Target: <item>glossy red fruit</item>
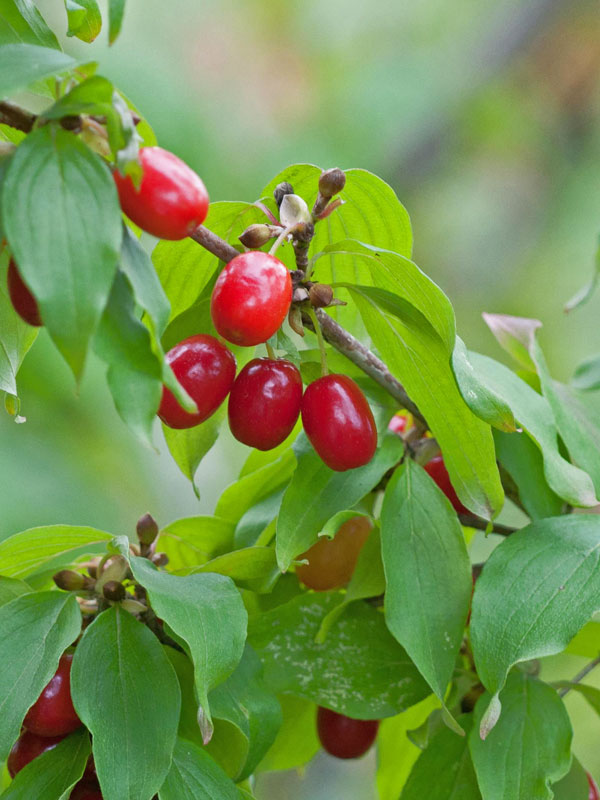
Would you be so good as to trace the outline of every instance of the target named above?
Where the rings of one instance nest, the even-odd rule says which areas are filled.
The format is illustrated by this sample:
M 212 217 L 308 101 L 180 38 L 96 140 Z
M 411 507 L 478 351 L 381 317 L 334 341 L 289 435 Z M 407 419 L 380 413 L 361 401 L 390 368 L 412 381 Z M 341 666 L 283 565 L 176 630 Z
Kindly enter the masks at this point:
M 27 730 L 41 736 L 63 736 L 79 728 L 82 724 L 73 706 L 70 689 L 70 676 L 73 654 L 65 653 L 60 659 L 56 673 L 44 689 L 38 699 L 28 711 L 23 724 Z
M 338 472 L 362 466 L 369 462 L 375 453 L 377 442 L 377 432 L 374 418 L 366 399 L 357 384 L 350 378 L 344 375 L 335 374 L 322 377 L 310 384 L 304 394 L 301 406 L 302 423 L 307 436 L 318 454 L 328 467 Z
M 267 341 L 280 327 L 288 313 L 292 297 L 291 275 L 283 263 L 273 256 L 259 250 L 242 254 L 232 259 L 221 272 L 213 290 L 211 302 L 211 313 L 213 322 L 219 334 L 232 343 L 244 346 L 253 346 Z
M 30 325 L 38 327 L 43 324 L 41 318 L 37 301 L 23 280 L 13 259 L 10 259 L 7 275 L 7 281 L 9 294 L 13 307 L 22 319 Z
M 360 552 L 372 529 L 372 523 L 367 517 L 357 516 L 345 522 L 341 525 L 333 539 L 322 537 L 308 550 L 300 555 L 298 559 L 306 559 L 310 563 L 296 566 L 296 574 L 300 581 L 308 587 L 316 591 L 326 591 L 345 586 L 350 580 L 355 569 Z
M 139 157 L 142 168 L 142 179 L 138 190 L 129 176 L 124 177 L 116 169 L 113 173 L 122 210 L 133 222 L 145 231 L 161 239 L 176 240 L 185 238 L 199 225 L 205 220 L 208 211 L 209 197 L 203 182 L 196 173 L 174 154 L 159 147 L 141 147 Z
M 323 747 L 330 755 L 343 759 L 351 759 L 360 757 L 369 750 L 375 740 L 379 725 L 379 720 L 357 720 L 319 706 L 317 714 L 317 727 L 320 741 Z
M 246 445 L 262 450 L 269 450 L 280 444 L 291 432 L 299 416 L 303 389 L 301 375 L 295 365 L 288 361 L 265 358 L 258 358 L 252 360 L 241 370 L 232 387 L 228 403 L 229 426 L 234 437 Z
M 164 387 L 158 415 L 167 426 L 177 429 L 184 429 L 196 426 L 212 415 L 219 407 L 231 389 L 235 378 L 236 364 L 234 355 L 214 337 L 206 334 L 200 334 L 184 340 L 167 352 L 166 358 L 179 382 L 197 404 L 198 413 L 189 413 L 182 408 L 170 390 Z
M 402 434 L 406 432 L 408 425 L 408 420 L 405 414 L 395 414 L 391 419 L 388 425 L 389 430 L 398 434 Z
M 63 736 L 50 737 L 37 735 L 28 731 L 23 731 L 13 746 L 7 760 L 7 768 L 12 778 L 29 763 L 44 752 L 53 748 L 65 737 Z
M 468 509 L 461 503 L 450 481 L 450 478 L 441 455 L 439 455 L 430 460 L 424 467 L 426 471 L 444 493 L 454 508 L 458 513 L 470 513 Z
M 83 780 L 76 784 L 70 796 L 70 800 L 103 800 L 103 796 L 101 793 L 98 783 L 94 781 Z
M 589 786 L 589 800 L 600 800 L 600 792 L 594 780 L 588 771 L 586 774 L 588 780 Z

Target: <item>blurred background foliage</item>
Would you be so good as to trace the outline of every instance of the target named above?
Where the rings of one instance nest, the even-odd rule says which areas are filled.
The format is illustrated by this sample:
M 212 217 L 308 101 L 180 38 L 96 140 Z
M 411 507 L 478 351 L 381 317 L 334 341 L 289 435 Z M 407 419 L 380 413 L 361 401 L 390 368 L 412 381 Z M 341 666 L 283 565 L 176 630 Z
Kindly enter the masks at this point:
M 354 0 L 290 0 L 280 5 L 267 0 L 128 0 L 123 35 L 109 50 L 105 31 L 91 47 L 61 36 L 66 51 L 100 62 L 99 72 L 112 79 L 135 103 L 154 128 L 160 144 L 181 156 L 202 175 L 213 199 L 254 200 L 271 177 L 289 163 L 310 162 L 323 166 L 363 166 L 390 182 L 411 214 L 415 236 L 415 261 L 447 292 L 456 308 L 459 331 L 470 347 L 503 359 L 481 318 L 482 310 L 536 317 L 545 323 L 541 339 L 555 377 L 567 380 L 578 361 L 597 352 L 599 296 L 567 317 L 562 305 L 590 277 L 600 220 L 600 18 L 595 0 L 440 0 L 361 2 Z M 115 532 L 131 532 L 138 516 L 149 509 L 162 524 L 181 516 L 212 511 L 219 490 L 234 478 L 244 449 L 225 436 L 200 469 L 201 502 L 167 455 L 157 429 L 158 454 L 143 448 L 132 438 L 114 411 L 99 363 L 92 358 L 78 395 L 67 369 L 42 333 L 20 372 L 25 425 L 16 425 L 8 415 L 0 416 L 0 538 L 23 528 L 56 522 L 87 524 Z M 373 756 L 356 764 L 337 763 L 321 754 L 302 776 L 285 773 L 262 778 L 256 790 L 260 798 L 371 800 Z M 578 757 L 599 777 L 598 723 L 579 696 L 569 698 Z M 57 32 L 67 30 L 62 1 L 38 0 L 39 9 Z M 566 655 L 543 665 L 547 677 L 576 673 L 583 661 Z

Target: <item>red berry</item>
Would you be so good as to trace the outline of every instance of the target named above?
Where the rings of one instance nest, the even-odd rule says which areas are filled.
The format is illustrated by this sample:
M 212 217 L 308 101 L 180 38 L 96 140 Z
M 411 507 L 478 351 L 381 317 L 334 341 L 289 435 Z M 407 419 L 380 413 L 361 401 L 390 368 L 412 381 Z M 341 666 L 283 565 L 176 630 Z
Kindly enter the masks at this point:
M 196 403 L 198 408 L 198 413 L 189 413 L 182 408 L 170 390 L 164 387 L 158 415 L 167 426 L 177 429 L 191 428 L 203 422 L 217 410 L 231 389 L 235 378 L 236 364 L 234 355 L 214 337 L 206 334 L 200 334 L 184 340 L 167 352 L 166 358 L 179 382 Z
M 345 586 L 350 580 L 354 571 L 360 552 L 372 529 L 371 521 L 367 517 L 357 516 L 345 522 L 341 525 L 333 539 L 322 537 L 308 550 L 300 555 L 297 559 L 307 559 L 309 563 L 296 566 L 296 575 L 306 586 L 316 591 L 326 591 Z
M 403 434 L 407 429 L 408 421 L 406 415 L 400 413 L 394 415 L 391 419 L 388 425 L 388 429 L 395 433 L 399 434 Z
M 441 455 L 438 455 L 429 461 L 424 468 L 438 486 L 444 493 L 454 508 L 458 513 L 469 513 L 468 509 L 461 503 L 450 481 L 450 478 Z
M 174 154 L 159 147 L 145 147 L 140 150 L 139 157 L 142 168 L 142 178 L 140 186 L 137 190 L 130 176 L 122 176 L 116 169 L 113 173 L 122 210 L 133 222 L 145 231 L 161 239 L 176 240 L 185 238 L 199 225 L 205 220 L 208 211 L 209 197 L 203 182 L 196 173 Z
M 232 343 L 244 346 L 253 346 L 267 341 L 280 327 L 288 313 L 292 297 L 292 285 L 290 273 L 282 262 L 273 256 L 259 250 L 242 254 L 232 259 L 221 272 L 213 290 L 211 302 L 211 313 L 213 322 L 219 334 Z
M 295 365 L 285 360 L 275 360 L 267 358 L 258 358 L 251 361 L 241 370 L 232 387 L 228 403 L 228 412 L 230 429 L 235 438 L 246 445 L 262 450 L 269 450 L 280 444 L 291 432 L 299 416 L 303 389 L 301 375 Z
M 10 259 L 7 275 L 8 290 L 11 301 L 14 308 L 21 318 L 30 325 L 38 327 L 43 324 L 41 318 L 39 308 L 36 300 L 22 278 L 13 259 Z
M 77 783 L 70 795 L 70 800 L 103 800 L 103 798 L 98 783 L 93 781 L 84 780 Z
M 60 736 L 68 734 L 81 726 L 81 722 L 72 704 L 70 688 L 70 675 L 73 653 L 65 653 L 60 659 L 56 673 L 44 689 L 38 699 L 28 711 L 23 724 L 28 731 L 43 736 Z
M 586 774 L 588 780 L 589 786 L 589 800 L 600 800 L 600 792 L 597 786 L 590 773 L 588 771 Z
M 355 382 L 345 375 L 328 375 L 318 379 L 308 386 L 302 399 L 301 412 L 304 429 L 315 450 L 328 467 L 337 471 L 341 471 L 362 466 L 368 463 L 374 455 L 377 443 L 377 433 L 374 418 L 365 397 Z
M 317 727 L 320 741 L 323 747 L 329 754 L 342 759 L 351 759 L 360 757 L 370 749 L 376 737 L 379 725 L 379 720 L 357 720 L 319 706 L 317 714 Z
M 27 731 L 23 731 L 13 746 L 7 760 L 7 768 L 12 778 L 33 760 L 44 752 L 53 748 L 65 737 L 63 736 L 56 736 L 54 737 L 42 736 Z

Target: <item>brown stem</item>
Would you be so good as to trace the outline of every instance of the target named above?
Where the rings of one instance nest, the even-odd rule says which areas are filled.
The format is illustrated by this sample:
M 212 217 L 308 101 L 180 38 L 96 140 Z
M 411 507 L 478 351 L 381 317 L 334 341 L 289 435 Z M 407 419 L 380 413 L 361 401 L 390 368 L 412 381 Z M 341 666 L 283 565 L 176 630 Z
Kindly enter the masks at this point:
M 32 130 L 36 120 L 36 115 L 8 101 L 0 101 L 0 123 L 7 125 L 23 132 L 28 133 Z
M 464 514 L 462 513 L 458 515 L 461 523 L 467 527 L 469 527 L 484 531 L 488 530 L 489 523 L 485 520 L 471 514 Z M 519 529 L 504 525 L 495 522 L 491 527 L 491 532 L 503 536 L 508 536 L 517 531 Z
M 571 679 L 570 684 L 578 684 L 594 669 L 600 664 L 600 655 L 590 662 L 575 676 Z M 567 686 L 559 689 L 559 696 L 563 697 L 571 690 L 572 686 Z
M 238 250 L 202 225 L 199 225 L 190 235 L 191 238 L 221 260 L 227 263 L 240 254 Z

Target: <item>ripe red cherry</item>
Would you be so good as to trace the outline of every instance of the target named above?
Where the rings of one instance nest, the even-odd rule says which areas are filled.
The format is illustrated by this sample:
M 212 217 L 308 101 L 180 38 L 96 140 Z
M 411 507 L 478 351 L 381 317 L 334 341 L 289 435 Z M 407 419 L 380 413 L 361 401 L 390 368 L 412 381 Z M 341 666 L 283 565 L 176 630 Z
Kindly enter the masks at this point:
M 600 793 L 596 784 L 589 772 L 587 772 L 586 775 L 588 780 L 589 786 L 589 800 L 600 800 Z
M 12 778 L 33 760 L 44 752 L 53 748 L 65 737 L 63 736 L 56 736 L 54 737 L 42 736 L 27 731 L 23 731 L 13 746 L 7 760 L 7 768 Z
M 316 451 L 327 466 L 336 471 L 342 471 L 362 466 L 369 462 L 375 453 L 377 442 L 377 433 L 374 418 L 365 397 L 355 382 L 347 376 L 334 374 L 321 377 L 309 385 L 304 394 L 301 406 L 302 420 L 305 432 Z
M 301 582 L 315 591 L 326 591 L 345 586 L 352 577 L 360 552 L 372 529 L 372 523 L 367 517 L 357 516 L 342 524 L 333 539 L 322 537 L 308 550 L 300 555 L 297 559 L 307 559 L 309 563 L 296 566 L 296 574 Z
M 70 796 L 70 800 L 103 800 L 103 798 L 98 783 L 93 781 L 82 780 L 75 786 Z
M 38 327 L 43 324 L 41 318 L 37 301 L 23 280 L 13 259 L 10 259 L 7 275 L 7 281 L 9 294 L 13 307 L 22 319 L 30 325 Z
M 466 507 L 460 501 L 450 481 L 449 475 L 445 466 L 442 455 L 438 455 L 429 461 L 424 468 L 438 486 L 444 493 L 454 508 L 458 513 L 470 513 Z
M 228 412 L 230 429 L 235 438 L 246 445 L 262 450 L 269 450 L 280 444 L 291 432 L 299 416 L 302 396 L 302 380 L 299 370 L 290 361 L 265 358 L 258 358 L 251 361 L 241 370 L 232 387 L 228 403 Z
M 236 256 L 228 263 L 219 276 L 212 293 L 211 306 L 212 320 L 219 334 L 232 343 L 244 346 L 252 346 L 265 342 L 278 330 L 288 313 L 292 297 L 292 285 L 290 273 L 282 262 L 273 256 L 260 251 L 253 251 Z
M 231 389 L 235 378 L 236 364 L 234 355 L 212 335 L 200 334 L 184 340 L 167 352 L 166 358 L 179 382 L 197 404 L 198 413 L 189 413 L 182 408 L 170 390 L 164 387 L 158 415 L 167 426 L 177 429 L 191 428 L 203 422 L 217 410 Z
M 133 222 L 145 231 L 161 239 L 176 240 L 185 238 L 199 225 L 205 220 L 208 211 L 209 197 L 203 182 L 196 173 L 174 154 L 159 147 L 146 147 L 140 149 L 139 158 L 142 169 L 142 179 L 138 190 L 130 177 L 121 175 L 116 169 L 113 173 L 122 210 Z
M 360 757 L 370 749 L 376 737 L 379 725 L 379 720 L 357 720 L 319 706 L 317 714 L 317 727 L 320 741 L 323 747 L 329 754 L 342 759 L 351 759 Z
M 28 711 L 23 724 L 27 730 L 41 736 L 60 736 L 68 734 L 81 726 L 81 722 L 72 704 L 70 688 L 70 675 L 73 653 L 65 653 L 60 659 L 57 671 L 45 688 L 38 699 Z

